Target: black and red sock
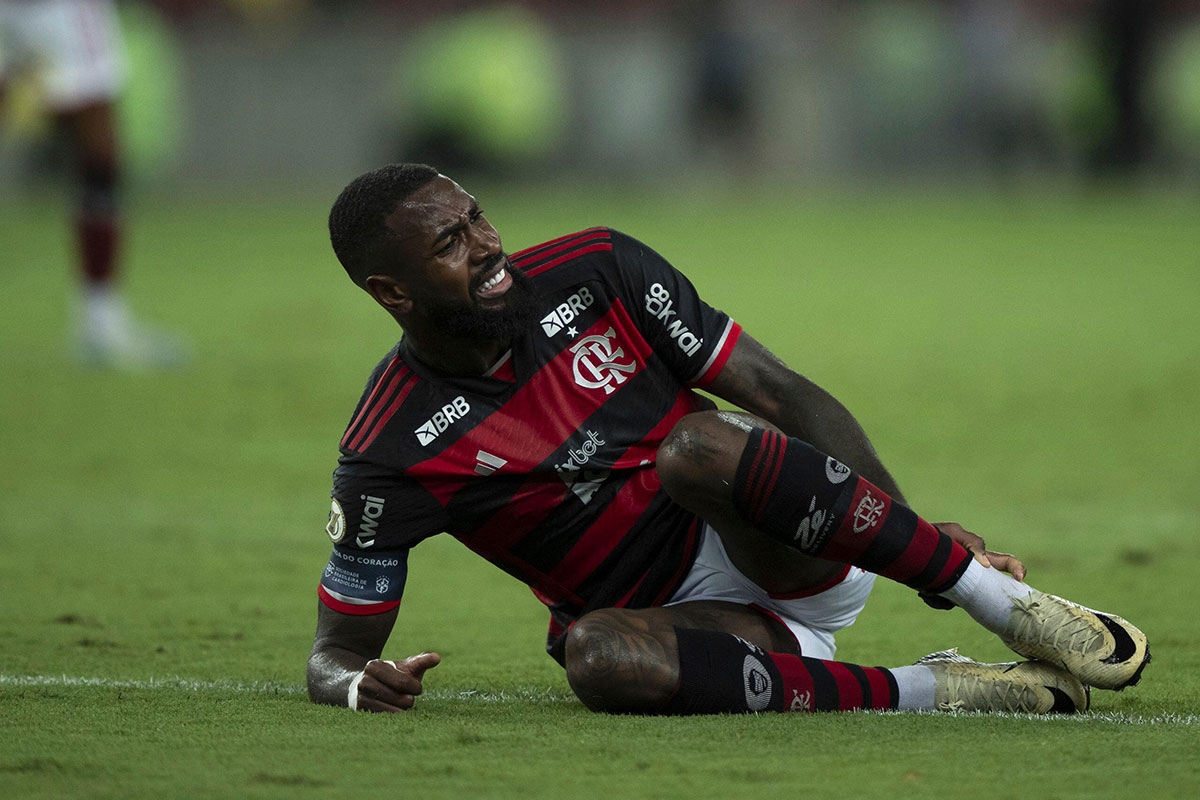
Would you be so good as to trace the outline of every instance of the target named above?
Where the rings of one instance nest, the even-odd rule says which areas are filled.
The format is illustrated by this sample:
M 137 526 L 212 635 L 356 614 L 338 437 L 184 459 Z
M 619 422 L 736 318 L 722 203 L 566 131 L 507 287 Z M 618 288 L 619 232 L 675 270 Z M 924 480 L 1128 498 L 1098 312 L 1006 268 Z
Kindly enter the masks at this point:
M 853 565 L 928 593 L 938 593 L 953 585 L 965 570 L 971 558 L 967 550 L 874 485 L 834 459 L 823 454 L 801 440 L 758 428 L 752 430 L 738 467 L 733 492 L 735 506 L 752 524 L 780 541 L 806 554 Z
M 680 669 L 680 687 L 664 712 L 677 715 L 777 711 L 844 711 L 858 709 L 897 709 L 899 693 L 896 681 L 890 670 L 766 651 L 734 635 L 722 632 L 676 628 Z
M 81 273 L 90 285 L 103 285 L 112 281 L 115 275 L 120 235 L 120 221 L 117 199 L 117 183 L 114 170 L 94 168 L 82 170 L 82 188 L 76 220 L 76 236 Z

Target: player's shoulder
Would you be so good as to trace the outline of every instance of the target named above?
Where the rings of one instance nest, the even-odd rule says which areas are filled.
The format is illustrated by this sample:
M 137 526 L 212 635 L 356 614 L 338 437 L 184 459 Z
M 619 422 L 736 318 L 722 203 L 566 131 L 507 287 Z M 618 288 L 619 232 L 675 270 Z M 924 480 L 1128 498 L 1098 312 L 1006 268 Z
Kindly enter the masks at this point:
M 526 248 L 511 254 L 510 260 L 514 267 L 521 270 L 527 277 L 533 278 L 543 290 L 561 282 L 567 283 L 588 277 L 593 273 L 602 272 L 612 263 L 613 239 L 613 230 L 607 227 L 597 226 L 557 237 Z
M 349 422 L 340 441 L 340 448 L 344 454 L 362 454 L 383 436 L 393 418 L 402 419 L 416 412 L 412 404 L 406 402 L 420 395 L 423 387 L 422 377 L 405 358 L 403 342 L 399 342 L 383 357 L 372 370 Z
M 527 276 L 533 278 L 543 291 L 552 290 L 558 286 L 570 286 L 591 279 L 611 279 L 622 263 L 620 256 L 626 253 L 635 254 L 646 246 L 629 235 L 607 226 L 597 226 L 554 238 L 513 253 L 510 257 L 512 264 Z

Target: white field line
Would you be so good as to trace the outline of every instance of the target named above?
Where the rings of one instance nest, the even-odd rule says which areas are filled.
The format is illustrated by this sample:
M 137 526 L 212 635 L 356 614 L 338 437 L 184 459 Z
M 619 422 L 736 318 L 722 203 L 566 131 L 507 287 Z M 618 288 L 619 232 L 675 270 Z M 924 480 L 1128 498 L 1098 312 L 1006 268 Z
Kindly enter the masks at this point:
M 0 687 L 76 687 L 162 691 L 259 694 L 264 695 L 305 695 L 307 690 L 301 686 L 268 682 L 205 681 L 174 677 L 138 679 L 117 679 L 60 675 L 0 675 Z M 526 690 L 493 692 L 476 690 L 454 691 L 431 689 L 423 693 L 422 698 L 441 700 L 468 700 L 484 702 L 561 703 L 576 701 L 573 696 L 547 690 L 543 691 Z
M 175 677 L 138 679 L 117 679 L 60 675 L 0 675 L 0 687 L 79 687 L 157 691 L 236 693 L 271 695 L 304 695 L 306 690 L 302 686 L 267 682 L 203 681 Z M 1121 712 L 1092 711 L 1084 714 L 1039 716 L 1028 714 L 1008 713 L 952 712 L 950 716 L 1020 719 L 1046 723 L 1093 723 L 1144 726 L 1149 725 L 1200 726 L 1200 716 L 1193 714 L 1162 714 L 1149 717 Z M 475 690 L 457 691 L 431 689 L 424 693 L 423 698 L 438 700 L 465 700 L 489 703 L 575 703 L 575 697 L 549 690 L 538 691 L 530 690 L 492 692 Z M 935 716 L 948 716 L 943 712 L 926 711 L 922 712 L 874 711 L 865 713 L 882 716 L 917 714 Z

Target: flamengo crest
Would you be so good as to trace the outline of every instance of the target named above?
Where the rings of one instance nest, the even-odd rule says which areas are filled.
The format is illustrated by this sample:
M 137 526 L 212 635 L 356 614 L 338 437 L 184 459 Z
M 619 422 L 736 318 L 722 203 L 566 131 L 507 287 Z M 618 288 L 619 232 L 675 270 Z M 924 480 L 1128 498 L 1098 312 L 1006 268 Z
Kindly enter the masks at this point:
M 625 376 L 634 373 L 637 368 L 636 363 L 620 363 L 616 360 L 624 356 L 623 349 L 619 347 L 614 349 L 613 342 L 616 336 L 614 328 L 609 327 L 605 334 L 585 336 L 572 345 L 570 351 L 575 355 L 572 367 L 575 382 L 581 386 L 592 389 L 603 388 L 606 394 L 612 394 L 617 386 L 628 380 Z

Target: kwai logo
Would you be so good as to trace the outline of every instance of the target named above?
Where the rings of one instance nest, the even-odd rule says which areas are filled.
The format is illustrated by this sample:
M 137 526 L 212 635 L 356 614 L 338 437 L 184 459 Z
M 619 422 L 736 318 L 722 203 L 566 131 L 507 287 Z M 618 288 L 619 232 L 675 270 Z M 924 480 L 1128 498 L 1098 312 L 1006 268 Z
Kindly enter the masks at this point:
M 571 295 L 567 300 L 559 305 L 540 321 L 546 336 L 553 336 L 558 333 L 574 320 L 586 309 L 592 305 L 594 298 L 587 287 L 581 287 L 576 293 Z
M 470 406 L 463 396 L 458 396 L 449 403 L 445 405 L 426 422 L 413 432 L 422 446 L 426 446 L 431 443 L 455 421 L 465 416 L 470 410 Z
M 358 533 L 355 542 L 361 548 L 368 548 L 374 545 L 379 520 L 383 512 L 385 499 L 373 496 L 360 495 L 360 499 L 365 501 Z
M 668 323 L 669 318 L 678 314 L 673 307 L 673 300 L 668 290 L 658 282 L 651 286 L 648 294 L 644 296 L 646 310 L 663 324 L 668 334 L 685 354 L 690 357 L 696 354 L 703 342 L 703 338 L 697 337 L 681 320 L 676 319 Z

